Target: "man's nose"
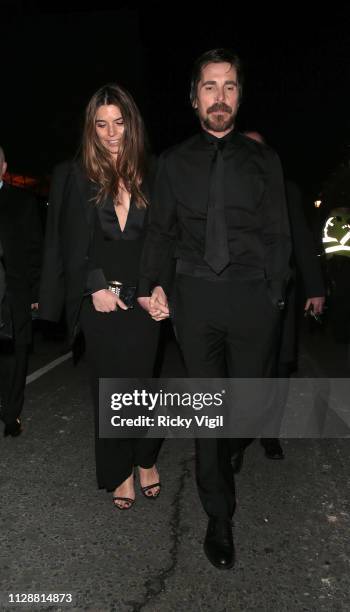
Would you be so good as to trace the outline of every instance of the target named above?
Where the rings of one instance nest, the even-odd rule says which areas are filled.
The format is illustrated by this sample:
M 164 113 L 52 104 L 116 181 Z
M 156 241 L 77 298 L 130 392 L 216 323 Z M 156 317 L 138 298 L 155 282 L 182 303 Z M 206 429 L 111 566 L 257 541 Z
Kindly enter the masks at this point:
M 224 100 L 225 98 L 225 91 L 224 87 L 219 87 L 217 88 L 216 97 L 218 102 L 220 102 Z

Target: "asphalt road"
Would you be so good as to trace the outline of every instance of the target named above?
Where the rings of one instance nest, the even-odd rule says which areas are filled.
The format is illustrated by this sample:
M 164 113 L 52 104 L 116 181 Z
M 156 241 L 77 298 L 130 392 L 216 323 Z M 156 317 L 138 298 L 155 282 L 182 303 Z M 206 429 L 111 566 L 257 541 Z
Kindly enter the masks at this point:
M 234 522 L 237 562 L 233 571 L 219 571 L 210 566 L 201 548 L 207 520 L 199 502 L 194 481 L 194 448 L 191 440 L 169 440 L 164 443 L 158 460 L 163 488 L 158 501 L 148 501 L 137 491 L 137 501 L 130 512 L 120 512 L 113 507 L 110 494 L 96 489 L 94 469 L 92 411 L 84 359 L 75 368 L 68 359 L 27 386 L 26 403 L 23 415 L 25 431 L 18 439 L 0 439 L 1 528 L 0 533 L 0 610 L 42 609 L 61 610 L 133 612 L 249 612 L 349 611 L 350 607 L 350 499 L 349 480 L 350 466 L 349 439 L 284 440 L 286 460 L 275 462 L 266 459 L 258 441 L 247 450 L 242 471 L 237 478 L 238 506 Z M 340 353 L 334 350 L 330 360 L 329 339 L 307 335 L 301 350 L 301 375 L 346 375 L 347 369 Z M 31 604 L 26 607 L 8 603 L 9 594 L 28 593 L 72 593 L 73 603 L 64 607 L 59 604 Z M 39 337 L 29 366 L 32 372 L 66 351 L 60 343 L 43 342 Z M 166 351 L 165 368 L 175 367 L 178 377 L 182 371 L 175 348 L 172 344 Z

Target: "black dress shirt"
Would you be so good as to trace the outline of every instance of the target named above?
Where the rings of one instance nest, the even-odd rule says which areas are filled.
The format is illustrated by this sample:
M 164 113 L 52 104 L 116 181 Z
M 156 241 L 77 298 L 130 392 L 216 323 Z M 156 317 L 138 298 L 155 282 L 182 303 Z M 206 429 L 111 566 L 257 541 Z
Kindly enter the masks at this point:
M 121 230 L 112 197 L 108 196 L 102 206 L 95 206 L 95 229 L 90 247 L 89 268 L 87 279 L 86 295 L 108 287 L 108 281 L 115 280 L 132 283 L 137 281 L 140 260 L 144 238 L 148 208 L 138 208 L 134 200 L 130 200 L 130 206 L 124 230 Z
M 283 177 L 279 157 L 272 149 L 246 137 L 235 131 L 224 137 L 224 198 L 230 259 L 231 265 L 240 267 L 249 279 L 250 271 L 261 271 L 274 289 L 275 298 L 281 297 L 289 274 L 290 236 Z M 172 257 L 201 266 L 205 266 L 204 258 L 211 161 L 215 151 L 215 138 L 205 131 L 163 153 L 159 161 L 150 214 L 150 223 L 143 254 L 138 292 L 139 297 L 148 295 L 154 286 L 159 284 L 162 268 Z M 164 287 L 165 291 L 169 292 L 169 287 Z

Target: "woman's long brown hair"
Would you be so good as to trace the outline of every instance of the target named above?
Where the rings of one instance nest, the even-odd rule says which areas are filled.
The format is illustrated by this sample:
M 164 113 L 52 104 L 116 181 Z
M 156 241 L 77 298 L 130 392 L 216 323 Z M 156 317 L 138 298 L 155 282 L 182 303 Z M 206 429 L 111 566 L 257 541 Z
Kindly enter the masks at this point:
M 101 87 L 91 98 L 86 108 L 82 147 L 83 164 L 88 177 L 92 181 L 99 187 L 95 201 L 100 205 L 109 194 L 117 203 L 120 182 L 122 182 L 127 190 L 135 200 L 137 207 L 141 208 L 147 206 L 148 202 L 141 189 L 141 185 L 145 170 L 145 133 L 143 121 L 137 106 L 129 92 L 117 84 L 112 83 Z M 95 124 L 97 109 L 104 105 L 115 105 L 120 109 L 124 124 L 124 131 L 119 150 L 117 160 L 114 160 L 106 148 L 102 145 L 97 136 Z

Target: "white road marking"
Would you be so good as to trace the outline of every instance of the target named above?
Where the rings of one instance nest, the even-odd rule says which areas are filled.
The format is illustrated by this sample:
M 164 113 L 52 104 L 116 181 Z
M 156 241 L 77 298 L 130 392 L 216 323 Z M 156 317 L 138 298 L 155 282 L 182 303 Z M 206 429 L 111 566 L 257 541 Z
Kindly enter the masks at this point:
M 26 381 L 26 386 L 39 378 L 54 368 L 72 357 L 72 350 L 51 362 L 27 376 Z

